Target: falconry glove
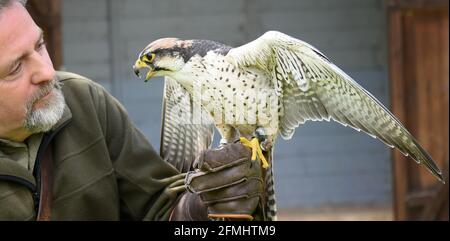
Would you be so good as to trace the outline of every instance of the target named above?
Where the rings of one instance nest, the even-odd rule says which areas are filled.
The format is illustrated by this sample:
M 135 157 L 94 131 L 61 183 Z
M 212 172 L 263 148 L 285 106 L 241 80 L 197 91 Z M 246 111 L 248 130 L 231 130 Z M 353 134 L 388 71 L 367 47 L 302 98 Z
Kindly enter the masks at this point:
M 180 197 L 171 213 L 170 218 L 169 216 L 169 221 L 206 221 L 210 220 L 208 217 L 207 209 L 204 203 L 200 199 L 199 195 L 189 192 L 184 192 Z
M 226 145 L 219 149 L 209 149 L 202 152 L 196 159 L 193 164 L 194 171 L 189 172 L 186 177 L 186 186 L 189 191 L 198 195 L 207 208 L 209 218 L 226 218 L 252 220 L 252 215 L 255 211 L 260 203 L 263 192 L 263 181 L 261 164 L 259 160 L 251 161 L 251 150 L 239 143 L 235 143 Z

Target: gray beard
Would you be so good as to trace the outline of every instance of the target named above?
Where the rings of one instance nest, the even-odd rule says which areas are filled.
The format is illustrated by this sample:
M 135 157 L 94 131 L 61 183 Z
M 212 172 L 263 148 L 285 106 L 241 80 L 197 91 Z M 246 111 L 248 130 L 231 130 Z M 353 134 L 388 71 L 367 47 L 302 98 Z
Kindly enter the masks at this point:
M 63 114 L 65 106 L 65 100 L 61 90 L 61 86 L 60 82 L 55 79 L 42 87 L 32 97 L 26 104 L 26 116 L 22 126 L 31 133 L 36 133 L 49 131 L 61 118 Z M 40 100 L 40 99 L 52 91 L 53 92 L 51 96 L 47 99 L 42 101 L 44 105 L 36 109 L 32 107 Z

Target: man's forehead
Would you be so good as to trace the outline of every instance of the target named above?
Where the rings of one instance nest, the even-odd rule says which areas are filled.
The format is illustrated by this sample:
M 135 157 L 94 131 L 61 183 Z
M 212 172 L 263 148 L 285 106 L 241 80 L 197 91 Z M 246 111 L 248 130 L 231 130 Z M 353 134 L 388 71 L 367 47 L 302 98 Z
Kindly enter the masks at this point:
M 23 54 L 23 52 L 34 46 L 36 42 L 40 37 L 42 30 L 36 25 L 27 11 L 20 3 L 15 2 L 9 6 L 2 9 L 2 13 L 0 19 L 0 52 L 2 53 L 2 57 L 0 57 L 0 65 L 6 56 L 9 59 L 18 57 Z

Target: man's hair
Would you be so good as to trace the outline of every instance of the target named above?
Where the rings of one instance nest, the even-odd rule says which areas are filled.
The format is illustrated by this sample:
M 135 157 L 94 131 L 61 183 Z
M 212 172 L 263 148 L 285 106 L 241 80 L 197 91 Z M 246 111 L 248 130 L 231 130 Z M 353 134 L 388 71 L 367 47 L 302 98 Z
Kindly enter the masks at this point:
M 28 0 L 0 0 L 0 14 L 1 14 L 2 9 L 6 7 L 7 7 L 14 2 L 18 2 L 22 4 L 24 6 L 26 5 L 27 1 Z

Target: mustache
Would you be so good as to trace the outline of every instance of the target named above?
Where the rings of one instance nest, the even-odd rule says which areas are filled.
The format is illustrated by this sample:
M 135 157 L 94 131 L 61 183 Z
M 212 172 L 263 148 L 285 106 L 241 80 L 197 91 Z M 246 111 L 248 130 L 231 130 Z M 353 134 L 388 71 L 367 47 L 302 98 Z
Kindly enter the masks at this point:
M 47 82 L 44 84 L 35 92 L 27 103 L 27 109 L 31 109 L 33 105 L 37 102 L 42 98 L 50 93 L 52 90 L 57 89 L 61 89 L 61 83 L 55 78 L 48 82 Z

